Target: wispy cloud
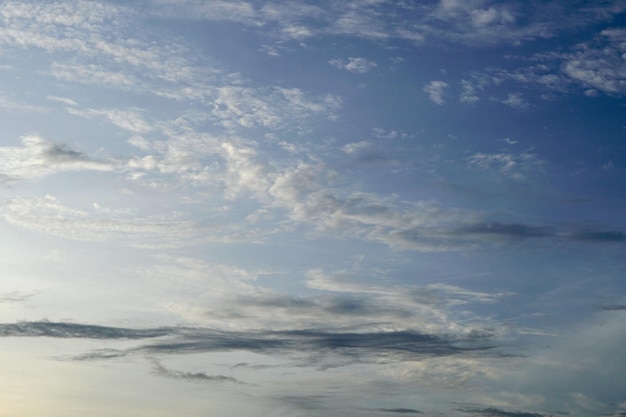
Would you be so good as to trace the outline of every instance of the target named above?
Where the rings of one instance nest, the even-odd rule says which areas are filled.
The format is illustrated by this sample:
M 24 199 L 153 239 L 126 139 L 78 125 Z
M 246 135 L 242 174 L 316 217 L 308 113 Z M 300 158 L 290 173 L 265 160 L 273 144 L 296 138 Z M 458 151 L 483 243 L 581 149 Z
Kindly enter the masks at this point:
M 345 60 L 338 58 L 333 59 L 329 61 L 329 64 L 339 69 L 341 69 L 356 73 L 363 74 L 368 72 L 377 66 L 376 62 L 367 60 L 368 59 L 357 57 L 349 57 L 346 63 Z
M 99 206 L 95 206 L 89 211 L 69 207 L 64 205 L 54 197 L 48 196 L 42 199 L 34 198 L 15 198 L 4 200 L 0 206 L 0 215 L 9 223 L 29 230 L 33 230 L 74 240 L 93 241 L 109 241 L 113 240 L 133 246 L 148 247 L 168 247 L 180 245 L 194 237 L 198 237 L 202 227 L 195 222 L 174 217 L 153 216 L 149 217 L 134 217 L 130 214 L 122 211 L 104 210 Z
M 354 362 L 375 363 L 382 361 L 411 361 L 423 358 L 456 355 L 497 354 L 488 338 L 473 335 L 463 338 L 454 338 L 410 331 L 395 331 L 361 332 L 338 329 L 332 330 L 301 329 L 295 330 L 262 330 L 242 332 L 201 328 L 179 327 L 136 329 L 73 323 L 40 321 L 0 324 L 0 337 L 33 337 L 114 340 L 133 340 L 154 339 L 158 340 L 122 350 L 107 349 L 91 351 L 73 358 L 77 360 L 100 360 L 129 355 L 183 355 L 216 352 L 247 351 L 288 358 L 304 363 L 314 364 L 322 361 L 327 364 L 329 360 L 325 355 L 331 355 L 336 366 Z M 224 382 L 236 382 L 236 380 L 224 377 L 172 371 L 160 366 L 155 370 L 163 375 L 182 379 Z
M 499 176 L 503 174 L 517 180 L 524 180 L 543 171 L 545 163 L 537 154 L 527 151 L 516 153 L 507 152 L 495 153 L 476 153 L 468 157 L 468 167 L 475 168 L 485 171 L 496 170 Z
M 36 337 L 69 338 L 106 339 L 139 339 L 159 337 L 173 333 L 173 329 L 169 328 L 151 329 L 132 329 L 83 324 L 76 323 L 41 321 L 29 322 L 8 323 L 0 324 L 0 336 L 5 337 Z
M 71 114 L 83 117 L 102 117 L 110 121 L 112 124 L 130 132 L 140 134 L 144 134 L 150 132 L 154 129 L 151 125 L 142 118 L 139 109 L 129 109 L 125 110 L 115 109 L 89 109 L 81 110 L 73 108 L 68 108 L 67 111 Z
M 407 414 L 420 414 L 423 412 L 415 409 L 405 408 L 391 408 L 387 409 L 385 408 L 384 408 L 377 410 L 388 413 Z
M 38 294 L 37 292 L 30 293 L 12 292 L 10 293 L 0 293 L 0 303 L 5 302 L 22 302 L 27 300 Z
M 21 180 L 35 179 L 66 171 L 112 171 L 120 167 L 119 162 L 112 160 L 98 160 L 90 158 L 81 152 L 74 150 L 63 144 L 58 144 L 35 135 L 28 135 L 21 139 L 22 147 L 0 147 L 0 159 L 1 163 L 0 174 L 4 179 L 5 184 Z
M 151 362 L 153 371 L 156 375 L 168 378 L 183 380 L 189 382 L 214 383 L 235 383 L 240 384 L 242 382 L 232 377 L 221 375 L 210 375 L 203 372 L 187 372 L 169 369 L 164 366 L 157 360 L 153 359 Z
M 465 413 L 485 417 L 549 417 L 553 414 L 536 413 L 532 412 L 514 411 L 503 410 L 498 408 L 492 407 L 485 408 L 478 408 L 474 409 L 470 408 L 465 409 L 461 409 L 458 411 L 462 411 Z

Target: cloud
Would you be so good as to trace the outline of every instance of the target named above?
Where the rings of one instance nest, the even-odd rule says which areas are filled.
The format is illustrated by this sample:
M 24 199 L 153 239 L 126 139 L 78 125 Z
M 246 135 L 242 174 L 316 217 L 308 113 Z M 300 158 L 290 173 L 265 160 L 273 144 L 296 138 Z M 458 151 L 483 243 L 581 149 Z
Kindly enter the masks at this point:
M 487 223 L 486 223 L 478 223 L 457 230 L 457 233 L 478 234 L 488 235 L 489 234 L 524 238 L 535 237 L 552 237 L 556 235 L 556 233 L 552 228 L 544 226 L 532 226 L 520 224 Z
M 422 411 L 417 410 L 408 408 L 391 408 L 389 409 L 385 408 L 382 408 L 377 410 L 388 413 L 407 414 L 422 414 Z
M 172 339 L 147 344 L 131 349 L 127 353 L 150 355 L 155 354 L 170 354 L 174 355 L 234 351 L 242 350 L 270 355 L 285 356 L 314 363 L 323 359 L 323 355 L 332 355 L 338 365 L 355 361 L 378 362 L 383 358 L 387 361 L 414 360 L 425 357 L 487 353 L 494 348 L 484 340 L 472 338 L 453 340 L 438 336 L 406 331 L 391 331 L 363 333 L 340 331 L 308 330 L 263 331 L 247 332 L 227 332 L 202 329 L 178 330 L 179 336 Z
M 497 171 L 499 176 L 503 174 L 515 180 L 524 180 L 531 176 L 542 172 L 546 163 L 535 154 L 530 152 L 521 152 L 517 153 L 505 152 L 499 153 L 476 153 L 468 157 L 468 167 L 475 168 L 485 171 Z
M 25 301 L 38 294 L 37 292 L 25 294 L 17 292 L 13 292 L 9 293 L 0 293 L 0 303 L 5 302 L 21 302 Z
M 502 100 L 502 103 L 510 107 L 520 110 L 524 110 L 528 109 L 530 105 L 527 101 L 523 99 L 523 96 L 519 93 L 509 93 L 506 99 Z
M 623 58 L 626 53 L 626 29 L 618 28 L 604 29 L 592 42 L 580 44 L 575 52 L 565 55 L 562 70 L 568 76 L 585 87 L 594 89 L 610 95 L 626 95 L 626 63 Z
M 550 417 L 551 414 L 528 412 L 508 411 L 492 407 L 487 407 L 489 408 L 463 409 L 458 410 L 465 413 L 483 417 Z
M 0 205 L 0 214 L 8 223 L 28 230 L 32 230 L 73 240 L 102 242 L 111 241 L 132 246 L 143 247 L 169 247 L 181 245 L 193 239 L 202 236 L 203 227 L 196 222 L 175 217 L 168 217 L 160 216 L 136 217 L 123 211 L 105 210 L 98 206 L 89 211 L 66 206 L 50 195 L 44 198 L 15 198 L 4 200 Z
M 430 100 L 437 105 L 441 105 L 445 103 L 444 97 L 444 91 L 448 84 L 443 81 L 432 81 L 424 86 L 423 91 L 427 93 Z
M 77 106 L 78 104 L 77 102 L 71 99 L 70 98 L 57 96 L 50 95 L 46 97 L 46 99 L 64 104 L 70 106 Z
M 53 62 L 50 66 L 50 74 L 54 77 L 61 80 L 66 81 L 85 84 L 93 84 L 101 86 L 114 87 L 124 90 L 141 90 L 145 88 L 142 82 L 130 73 L 117 70 L 113 70 L 97 64 L 73 64 Z
M 152 368 L 154 373 L 159 376 L 175 379 L 179 379 L 191 382 L 214 383 L 234 383 L 241 384 L 242 382 L 232 377 L 221 375 L 211 375 L 201 372 L 186 372 L 169 369 L 165 367 L 158 361 L 153 359 L 152 361 Z
M 480 101 L 478 94 L 478 92 L 484 89 L 484 85 L 477 85 L 467 80 L 461 80 L 462 92 L 459 99 L 461 103 L 471 104 Z
M 159 289 L 152 296 L 156 303 L 165 307 L 176 321 L 220 328 L 227 322 L 230 328 L 245 331 L 260 329 L 287 330 L 294 329 L 326 329 L 331 322 L 333 329 L 358 329 L 362 332 L 389 329 L 424 332 L 462 338 L 493 331 L 499 327 L 496 322 L 461 311 L 471 304 L 491 304 L 499 302 L 509 294 L 473 291 L 456 286 L 432 283 L 425 285 L 383 285 L 365 284 L 360 280 L 374 281 L 394 279 L 393 277 L 364 270 L 344 270 L 334 271 L 310 270 L 301 278 L 308 289 L 305 295 L 288 294 L 261 285 L 263 276 L 274 273 L 258 271 L 250 271 L 228 265 L 214 264 L 186 258 L 162 258 L 149 268 L 139 271 L 140 276 Z M 298 275 L 293 280 L 298 281 Z
M 238 127 L 249 128 L 259 127 L 276 129 L 288 127 L 315 115 L 331 117 L 342 103 L 338 97 L 330 95 L 314 98 L 310 97 L 300 89 L 294 88 L 257 88 L 225 85 L 215 89 L 214 100 L 215 105 L 210 115 L 215 118 L 223 126 L 230 129 Z
M 115 161 L 100 161 L 92 159 L 87 156 L 64 145 L 55 143 L 36 135 L 28 135 L 21 138 L 22 147 L 0 147 L 0 176 L 5 178 L 4 183 L 11 183 L 22 180 L 36 179 L 66 171 L 112 171 L 119 168 L 119 164 Z
M 619 305 L 615 304 L 617 305 L 606 305 L 602 306 L 602 309 L 608 311 L 626 311 L 626 305 Z
M 71 114 L 83 117 L 102 117 L 109 120 L 112 124 L 130 132 L 140 134 L 145 134 L 154 130 L 153 126 L 142 118 L 140 109 L 129 109 L 125 110 L 115 109 L 92 109 L 80 110 L 72 108 L 68 108 L 67 111 Z
M 367 60 L 368 59 L 357 57 L 349 57 L 347 63 L 343 60 L 338 58 L 330 60 L 328 63 L 337 68 L 345 70 L 356 73 L 363 74 L 368 72 L 377 66 L 376 62 Z
M 4 323 L 0 324 L 0 337 L 36 337 L 94 339 L 142 339 L 159 337 L 173 333 L 173 329 L 169 328 L 143 329 L 132 329 L 63 322 L 37 321 L 32 322 L 25 321 L 16 323 Z
M 134 340 L 159 339 L 122 350 L 112 349 L 100 349 L 76 356 L 76 360 L 101 360 L 130 355 L 181 355 L 217 352 L 247 351 L 278 357 L 288 357 L 300 363 L 317 364 L 333 364 L 339 366 L 354 362 L 368 363 L 413 361 L 422 358 L 458 355 L 492 355 L 493 346 L 487 338 L 473 335 L 463 338 L 452 338 L 413 331 L 395 331 L 359 332 L 337 329 L 333 330 L 311 329 L 282 330 L 230 331 L 193 327 L 174 327 L 135 329 L 63 322 L 38 321 L 0 324 L 0 337 L 14 337 L 113 340 Z M 228 377 L 214 376 L 197 373 L 188 373 L 169 370 L 163 367 L 154 367 L 159 374 L 180 379 L 222 382 L 238 382 Z
M 570 234 L 569 237 L 574 240 L 586 241 L 595 242 L 626 242 L 626 233 L 621 231 L 611 230 L 580 230 L 582 231 L 577 231 Z
M 562 226 L 558 228 L 553 226 L 537 225 L 529 225 L 517 223 L 506 223 L 494 222 L 492 223 L 475 223 L 455 229 L 452 233 L 455 234 L 471 236 L 473 235 L 486 237 L 490 236 L 520 239 L 539 238 L 548 238 L 574 242 L 619 243 L 626 242 L 626 233 L 616 230 L 590 230 L 589 228 L 579 225 Z
M 365 149 L 372 147 L 372 143 L 367 141 L 359 141 L 361 142 L 356 142 L 345 144 L 347 145 L 342 146 L 341 150 L 345 153 L 350 155 L 351 154 L 355 154 L 360 152 Z
M 228 21 L 241 23 L 253 26 L 261 25 L 257 12 L 252 4 L 244 1 L 235 3 L 230 1 L 216 0 L 208 3 L 192 0 L 157 0 L 150 6 L 157 6 L 148 8 L 146 12 L 164 17 L 179 17 L 196 20 L 205 20 Z
M 394 39 L 406 40 L 418 44 L 435 44 L 446 43 L 478 45 L 518 44 L 534 40 L 554 37 L 560 33 L 582 28 L 598 22 L 607 21 L 625 9 L 624 5 L 607 2 L 576 7 L 573 11 L 565 3 L 555 2 L 528 5 L 516 2 L 486 2 L 479 0 L 458 1 L 448 0 L 427 3 L 353 0 L 342 2 L 323 2 L 315 5 L 302 1 L 276 7 L 272 2 L 256 9 L 249 1 L 235 4 L 218 1 L 206 4 L 193 1 L 175 2 L 171 0 L 161 0 L 145 12 L 186 18 L 225 21 L 245 25 L 253 29 L 263 28 L 263 36 L 283 42 L 289 40 L 300 42 L 304 39 L 329 35 L 339 35 L 379 42 Z

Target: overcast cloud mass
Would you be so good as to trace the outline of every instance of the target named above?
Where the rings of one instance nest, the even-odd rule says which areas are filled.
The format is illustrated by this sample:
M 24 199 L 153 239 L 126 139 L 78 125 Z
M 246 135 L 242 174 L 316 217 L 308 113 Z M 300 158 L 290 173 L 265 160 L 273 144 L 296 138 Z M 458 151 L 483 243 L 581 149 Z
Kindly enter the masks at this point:
M 626 2 L 619 0 L 453 0 L 239 1 L 235 0 L 29 1 L 6 0 L 0 4 L 0 268 L 0 417 L 244 416 L 384 416 L 473 417 L 626 416 L 626 88 Z

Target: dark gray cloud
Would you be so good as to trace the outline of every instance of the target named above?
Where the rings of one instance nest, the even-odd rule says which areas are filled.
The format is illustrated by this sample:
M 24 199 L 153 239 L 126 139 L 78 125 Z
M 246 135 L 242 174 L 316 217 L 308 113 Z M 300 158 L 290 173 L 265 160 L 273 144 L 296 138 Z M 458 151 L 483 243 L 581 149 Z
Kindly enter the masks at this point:
M 606 305 L 602 306 L 602 309 L 608 311 L 626 311 L 626 305 L 620 305 L 614 304 L 616 305 Z
M 377 411 L 389 412 L 388 413 L 410 414 L 420 414 L 423 412 L 418 410 L 407 408 L 394 408 L 390 409 L 382 408 Z
M 615 231 L 608 230 L 604 231 L 583 231 L 574 233 L 570 235 L 570 239 L 575 240 L 587 241 L 606 242 L 626 242 L 626 233 L 619 231 Z
M 184 372 L 170 369 L 165 367 L 157 360 L 153 360 L 152 363 L 154 373 L 160 376 L 176 379 L 179 379 L 191 382 L 227 383 L 242 383 L 242 382 L 232 377 L 221 375 L 211 375 L 201 372 Z
M 373 357 L 397 360 L 409 360 L 425 357 L 454 355 L 473 352 L 482 352 L 492 350 L 494 346 L 487 344 L 484 338 L 449 339 L 445 337 L 408 331 L 371 332 L 367 333 L 349 332 L 333 332 L 321 330 L 297 330 L 275 331 L 230 332 L 202 329 L 184 329 L 175 338 L 144 345 L 133 350 L 133 352 L 149 354 L 186 354 L 221 351 L 243 350 L 268 354 L 315 357 L 331 354 L 354 361 L 369 360 Z
M 477 416 L 484 417 L 549 417 L 553 414 L 536 413 L 532 412 L 523 412 L 503 410 L 498 408 L 488 407 L 489 408 L 465 409 L 460 409 L 459 411 Z
M 315 313 L 315 312 L 346 316 L 381 317 L 381 315 L 391 315 L 397 317 L 409 317 L 413 314 L 409 309 L 389 306 L 379 303 L 375 300 L 366 298 L 362 296 L 346 296 L 328 295 L 313 297 L 300 297 L 285 295 L 264 295 L 253 297 L 242 297 L 236 300 L 234 304 L 248 307 L 255 306 L 274 309 L 279 308 L 293 311 L 294 313 L 303 312 Z M 241 313 L 233 311 L 233 318 Z
M 246 351 L 293 358 L 310 365 L 324 361 L 324 368 L 355 362 L 390 361 L 413 360 L 428 357 L 496 352 L 487 335 L 475 335 L 462 338 L 455 338 L 412 331 L 378 331 L 374 332 L 334 331 L 314 329 L 271 331 L 224 331 L 213 329 L 185 327 L 169 327 L 146 329 L 133 329 L 61 322 L 38 321 L 0 324 L 0 337 L 39 337 L 124 340 L 159 339 L 125 350 L 106 349 L 93 351 L 73 358 L 79 360 L 108 359 L 132 354 L 147 355 L 175 355 L 211 352 Z M 328 357 L 335 359 L 338 363 L 328 363 Z
M 465 235 L 486 236 L 490 235 L 511 238 L 517 238 L 521 239 L 530 238 L 557 238 L 571 241 L 604 242 L 626 242 L 626 233 L 616 230 L 602 230 L 571 228 L 569 230 L 565 228 L 561 230 L 555 227 L 549 226 L 536 226 L 517 223 L 504 223 L 496 222 L 490 223 L 477 223 L 464 227 L 455 229 L 452 234 L 461 236 Z
M 65 338 L 109 339 L 141 339 L 158 337 L 173 333 L 175 329 L 167 328 L 141 329 L 132 329 L 62 322 L 39 321 L 31 322 L 6 323 L 0 324 L 0 337 L 42 337 Z
M 544 226 L 531 226 L 514 223 L 478 223 L 466 227 L 457 229 L 455 233 L 464 234 L 497 235 L 513 237 L 527 238 L 532 237 L 550 237 L 555 236 L 555 232 L 552 228 Z
M 75 151 L 66 146 L 66 145 L 50 143 L 43 153 L 43 154 L 48 160 L 56 162 L 79 161 L 84 161 L 88 159 L 86 155 L 81 152 Z

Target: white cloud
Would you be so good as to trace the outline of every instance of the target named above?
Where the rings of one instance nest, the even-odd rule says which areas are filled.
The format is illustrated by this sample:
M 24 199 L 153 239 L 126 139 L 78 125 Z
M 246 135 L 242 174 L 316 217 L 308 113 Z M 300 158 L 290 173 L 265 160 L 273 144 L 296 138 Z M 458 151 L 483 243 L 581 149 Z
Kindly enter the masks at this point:
M 463 224 L 473 219 L 474 215 L 469 212 L 441 207 L 433 203 L 423 201 L 413 202 L 400 201 L 394 198 L 384 198 L 373 194 L 361 192 L 351 192 L 346 195 L 328 185 L 336 174 L 322 165 L 301 164 L 286 170 L 276 176 L 268 191 L 273 200 L 270 205 L 287 211 L 288 218 L 293 222 L 315 226 L 317 233 L 328 234 L 377 242 L 399 249 L 431 251 L 436 250 L 448 250 L 464 246 L 463 239 L 448 236 L 446 229 L 453 225 Z
M 341 150 L 345 153 L 348 154 L 353 154 L 357 153 L 362 150 L 371 147 L 372 145 L 370 142 L 366 141 L 359 141 L 361 142 L 356 142 L 347 144 L 343 146 L 342 146 Z
M 73 208 L 64 205 L 51 195 L 44 198 L 15 198 L 4 200 L 0 205 L 0 215 L 9 223 L 22 228 L 68 239 L 74 240 L 98 242 L 114 242 L 137 247 L 156 248 L 172 247 L 190 243 L 192 239 L 201 237 L 202 229 L 197 223 L 174 216 L 167 217 L 161 216 L 137 217 L 120 210 L 103 210 L 100 206 L 95 206 L 88 210 Z
M 437 105 L 441 105 L 445 103 L 444 96 L 444 91 L 448 84 L 443 81 L 432 81 L 424 86 L 423 91 L 427 93 L 430 100 Z
M 349 57 L 347 62 L 342 59 L 337 58 L 327 61 L 334 67 L 356 73 L 363 74 L 368 72 L 377 66 L 376 62 L 367 60 L 368 59 L 357 57 Z
M 229 21 L 237 22 L 255 26 L 260 24 L 259 16 L 253 5 L 249 2 L 244 1 L 236 2 L 220 0 L 213 0 L 209 3 L 196 0 L 156 0 L 149 5 L 147 12 L 161 16 L 174 17 L 181 17 L 191 19 L 206 20 Z
M 485 88 L 488 83 L 488 81 L 483 78 L 474 77 L 470 80 L 461 80 L 461 84 L 462 90 L 459 101 L 468 104 L 472 104 L 480 101 L 479 93 L 483 92 Z
M 542 172 L 545 162 L 535 154 L 529 152 L 511 153 L 502 152 L 490 154 L 484 153 L 476 153 L 468 157 L 468 167 L 478 168 L 482 170 L 496 170 L 500 174 L 504 174 L 518 180 L 523 180 L 532 175 Z
M 55 62 L 51 64 L 51 74 L 55 77 L 62 80 L 87 84 L 93 84 L 117 87 L 123 89 L 141 89 L 142 83 L 130 74 L 118 71 L 113 71 L 99 65 L 93 64 L 86 64 L 86 65 L 58 63 Z
M 45 97 L 49 100 L 54 101 L 71 106 L 77 106 L 78 104 L 77 102 L 71 99 L 66 97 L 52 96 Z
M 504 104 L 510 107 L 520 110 L 525 110 L 530 107 L 529 103 L 526 101 L 520 93 L 508 93 L 507 98 L 501 101 Z
M 240 329 L 284 329 L 327 328 L 329 321 L 336 327 L 358 326 L 363 331 L 387 329 L 416 331 L 455 337 L 466 337 L 494 326 L 491 320 L 471 315 L 460 307 L 469 300 L 474 303 L 491 303 L 499 301 L 501 295 L 472 292 L 453 286 L 428 285 L 424 286 L 386 286 L 360 283 L 365 270 L 345 270 L 328 273 L 321 270 L 310 270 L 302 277 L 294 276 L 294 280 L 303 280 L 312 291 L 305 295 L 294 295 L 264 287 L 259 276 L 275 274 L 271 271 L 258 271 L 185 257 L 159 256 L 151 266 L 139 271 L 139 275 L 149 281 L 148 289 L 158 300 L 158 305 L 188 322 L 219 328 Z
M 563 70 L 567 76 L 586 87 L 595 89 L 611 95 L 621 95 L 626 94 L 626 59 L 626 29 L 607 29 L 603 30 L 593 43 L 582 44 L 576 52 L 565 56 Z
M 222 154 L 227 163 L 227 168 L 224 177 L 226 184 L 225 196 L 232 199 L 238 196 L 243 192 L 251 192 L 258 198 L 262 200 L 266 199 L 267 191 L 270 186 L 269 170 L 267 164 L 259 163 L 256 151 L 252 147 L 238 146 L 231 142 L 226 142 L 221 145 Z
M 73 108 L 68 108 L 67 111 L 71 114 L 77 115 L 83 117 L 99 116 L 108 119 L 112 124 L 130 132 L 140 134 L 144 134 L 152 131 L 154 128 L 142 118 L 140 109 L 130 109 L 126 110 L 112 109 L 91 109 L 81 110 Z

